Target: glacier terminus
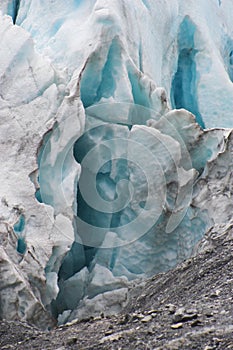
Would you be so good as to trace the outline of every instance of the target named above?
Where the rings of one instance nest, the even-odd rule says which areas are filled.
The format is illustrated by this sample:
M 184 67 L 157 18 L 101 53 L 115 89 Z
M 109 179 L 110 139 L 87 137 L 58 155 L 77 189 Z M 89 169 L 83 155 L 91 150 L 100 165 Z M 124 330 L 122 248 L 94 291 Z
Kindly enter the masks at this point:
M 232 221 L 233 203 L 233 30 L 232 24 L 233 4 L 231 0 L 164 0 L 37 0 L 2 0 L 0 6 L 0 163 L 0 318 L 11 320 L 23 320 L 44 329 L 71 321 L 96 315 L 117 313 L 127 304 L 130 285 L 136 281 L 170 269 L 189 257 L 196 245 L 207 231 Z

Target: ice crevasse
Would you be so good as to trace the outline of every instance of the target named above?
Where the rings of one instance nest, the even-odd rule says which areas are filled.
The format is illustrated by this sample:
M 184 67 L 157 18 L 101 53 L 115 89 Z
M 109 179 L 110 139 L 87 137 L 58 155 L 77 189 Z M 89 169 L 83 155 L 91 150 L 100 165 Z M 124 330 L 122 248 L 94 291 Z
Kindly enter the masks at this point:
M 233 38 L 232 21 L 233 5 L 230 0 L 184 1 L 126 0 L 116 1 L 80 0 L 56 1 L 5 0 L 0 3 L 0 134 L 1 150 L 0 195 L 0 251 L 0 318 L 25 320 L 43 328 L 100 313 L 116 313 L 127 303 L 129 284 L 137 278 L 143 278 L 169 269 L 190 256 L 195 245 L 211 227 L 228 223 L 232 220 L 233 164 L 232 150 L 233 146 Z

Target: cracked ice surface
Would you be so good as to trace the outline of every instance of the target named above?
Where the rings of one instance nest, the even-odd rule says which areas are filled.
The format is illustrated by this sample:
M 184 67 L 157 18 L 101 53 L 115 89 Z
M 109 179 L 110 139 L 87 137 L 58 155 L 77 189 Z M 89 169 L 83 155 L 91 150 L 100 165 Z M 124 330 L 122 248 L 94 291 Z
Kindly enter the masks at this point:
M 77 317 L 82 318 L 102 311 L 116 313 L 127 301 L 127 290 L 129 281 L 169 269 L 190 255 L 195 244 L 211 226 L 228 222 L 232 216 L 233 168 L 232 158 L 233 63 L 232 2 L 226 0 L 220 4 L 217 0 L 184 2 L 180 0 L 159 2 L 135 0 L 133 7 L 131 1 L 58 1 L 3 0 L 0 6 L 0 30 L 1 44 L 0 67 L 0 123 L 1 143 L 0 202 L 1 252 L 0 265 L 1 317 L 9 319 L 23 319 L 45 328 L 53 324 L 55 315 L 61 323 Z M 203 127 L 213 128 L 202 130 L 196 121 Z

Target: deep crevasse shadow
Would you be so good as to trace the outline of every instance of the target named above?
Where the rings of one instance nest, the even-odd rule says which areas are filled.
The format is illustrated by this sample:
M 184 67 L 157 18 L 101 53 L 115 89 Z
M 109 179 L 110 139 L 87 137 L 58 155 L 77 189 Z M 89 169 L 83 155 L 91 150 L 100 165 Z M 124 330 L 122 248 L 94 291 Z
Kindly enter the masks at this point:
M 196 116 L 196 120 L 202 128 L 206 128 L 205 127 L 203 120 L 198 108 L 197 91 L 197 86 L 198 74 L 197 76 L 195 57 L 198 51 L 195 48 L 194 37 L 196 28 L 193 22 L 187 17 L 181 22 L 178 38 L 178 47 L 179 53 L 177 66 L 177 70 L 172 81 L 171 96 L 172 107 L 178 109 L 183 108 L 188 110 Z

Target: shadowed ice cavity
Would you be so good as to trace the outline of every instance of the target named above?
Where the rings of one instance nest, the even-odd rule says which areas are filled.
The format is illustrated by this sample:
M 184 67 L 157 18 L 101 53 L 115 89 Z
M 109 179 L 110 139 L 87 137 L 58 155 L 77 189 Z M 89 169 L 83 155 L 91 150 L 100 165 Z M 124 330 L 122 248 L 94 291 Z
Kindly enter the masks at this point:
M 20 0 L 13 0 L 8 4 L 7 13 L 8 15 L 12 17 L 12 20 L 15 25 L 16 23 L 16 22 L 19 10 L 20 4 Z
M 119 74 L 121 69 L 121 59 L 120 61 L 121 48 L 119 45 L 118 39 L 117 38 L 112 41 L 103 67 L 98 65 L 98 61 L 100 65 L 103 63 L 101 57 L 102 55 L 102 51 L 94 52 L 89 58 L 87 67 L 84 72 L 81 83 L 81 97 L 84 107 L 86 108 L 98 102 L 102 98 L 108 98 L 114 95 L 114 92 L 116 88 L 116 82 L 117 74 Z
M 23 255 L 26 252 L 27 246 L 24 235 L 25 223 L 25 218 L 23 214 L 21 214 L 18 220 L 15 224 L 13 228 L 14 228 L 14 231 L 17 236 L 17 245 L 16 249 L 18 253 Z
M 196 28 L 193 22 L 187 17 L 181 22 L 178 38 L 178 47 L 179 53 L 178 57 L 177 70 L 175 74 L 172 82 L 171 97 L 172 107 L 178 109 L 183 108 L 188 110 L 193 113 L 196 117 L 197 122 L 204 128 L 205 126 L 198 108 L 197 91 L 196 92 L 197 86 L 198 78 L 196 70 L 196 66 L 195 57 L 198 51 L 195 48 L 195 44 L 194 40 Z
M 230 79 L 233 83 L 233 41 L 231 38 L 227 37 L 226 39 L 226 43 L 222 54 L 225 66 L 229 76 Z

